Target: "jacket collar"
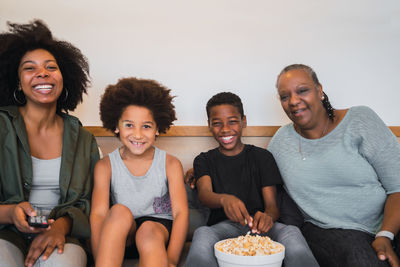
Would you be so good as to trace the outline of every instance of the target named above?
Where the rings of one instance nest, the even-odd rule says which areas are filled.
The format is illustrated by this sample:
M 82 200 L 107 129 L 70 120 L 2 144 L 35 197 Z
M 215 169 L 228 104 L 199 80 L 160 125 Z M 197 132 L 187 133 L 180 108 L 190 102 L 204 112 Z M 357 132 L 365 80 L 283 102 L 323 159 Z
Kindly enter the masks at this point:
M 81 124 L 79 120 L 75 117 L 65 113 L 58 114 L 63 118 L 64 124 L 62 158 L 60 170 L 60 180 L 59 178 L 60 185 L 61 203 L 63 203 L 67 196 L 68 189 L 72 178 L 72 173 L 71 169 L 74 164 L 78 141 L 80 128 Z M 27 134 L 24 121 L 19 111 L 18 106 L 1 106 L 0 111 L 6 112 L 12 119 L 17 135 L 23 146 L 23 148 L 28 155 L 30 155 L 30 147 L 28 141 Z
M 13 105 L 11 106 L 0 106 L 0 110 L 3 111 L 7 112 L 9 116 L 13 117 L 14 118 L 19 117 L 17 116 L 21 116 L 20 115 L 19 111 L 18 106 Z
M 28 155 L 30 155 L 30 147 L 28 143 L 27 134 L 25 124 L 23 118 L 20 113 L 19 110 L 18 106 L 12 105 L 10 106 L 4 106 L 0 107 L 0 111 L 3 111 L 8 114 L 15 128 L 16 133 L 21 143 L 23 148 Z
M 75 163 L 75 156 L 78 149 L 78 142 L 81 123 L 76 117 L 63 113 L 59 115 L 61 115 L 64 121 L 63 143 L 62 156 L 62 160 L 60 170 L 60 177 L 59 181 L 60 185 L 60 193 L 61 203 L 66 202 L 68 189 L 69 189 L 72 178 L 73 172 L 73 168 L 76 168 Z

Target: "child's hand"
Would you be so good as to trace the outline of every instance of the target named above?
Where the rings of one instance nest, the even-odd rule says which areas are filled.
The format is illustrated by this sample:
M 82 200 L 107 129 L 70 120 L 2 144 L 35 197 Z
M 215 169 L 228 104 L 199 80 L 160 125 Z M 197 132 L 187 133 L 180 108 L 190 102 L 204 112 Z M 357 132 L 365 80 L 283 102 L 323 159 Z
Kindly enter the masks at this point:
M 257 211 L 252 222 L 252 225 L 249 224 L 249 226 L 251 230 L 252 233 L 258 233 L 256 234 L 264 233 L 268 232 L 274 224 L 273 219 L 271 216 L 266 213 L 259 211 Z
M 245 225 L 253 220 L 249 214 L 243 202 L 238 198 L 232 195 L 227 194 L 222 197 L 221 202 L 222 205 L 224 209 L 224 211 L 227 217 L 231 220 L 235 222 L 239 222 L 241 225 Z
M 185 174 L 184 179 L 185 184 L 187 184 L 192 189 L 193 189 L 195 188 L 195 184 L 196 182 L 194 178 L 194 169 L 193 168 L 189 169 Z

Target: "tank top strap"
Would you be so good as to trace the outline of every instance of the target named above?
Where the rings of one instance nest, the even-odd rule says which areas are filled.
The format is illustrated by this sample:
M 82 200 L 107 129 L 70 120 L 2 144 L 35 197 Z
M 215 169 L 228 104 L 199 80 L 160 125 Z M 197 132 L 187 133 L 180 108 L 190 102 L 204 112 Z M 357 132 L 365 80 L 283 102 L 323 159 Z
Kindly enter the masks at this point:
M 166 171 L 165 167 L 166 157 L 166 152 L 156 147 L 154 147 L 155 149 L 155 151 L 153 159 L 153 166 L 156 166 L 161 169 L 159 169 L 159 174 L 162 174 L 162 176 L 166 177 Z
M 122 160 L 119 152 L 119 148 L 118 148 L 113 151 L 114 152 L 109 153 L 109 156 L 111 165 L 111 169 L 115 171 L 115 170 L 119 170 L 123 169 L 123 164 L 124 164 Z

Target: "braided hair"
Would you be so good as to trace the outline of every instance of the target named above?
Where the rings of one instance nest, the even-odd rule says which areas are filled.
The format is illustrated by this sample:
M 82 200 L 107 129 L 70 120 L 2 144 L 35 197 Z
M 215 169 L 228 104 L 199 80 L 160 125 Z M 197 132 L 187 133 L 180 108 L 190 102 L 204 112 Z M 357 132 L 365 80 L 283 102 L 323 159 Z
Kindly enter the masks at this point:
M 335 110 L 332 106 L 326 93 L 324 91 L 323 93 L 323 97 L 322 102 L 323 106 L 325 109 L 328 115 L 329 119 L 331 119 L 333 121 L 335 115 L 334 114 L 334 110 Z
M 293 64 L 288 66 L 287 66 L 282 70 L 278 76 L 277 80 L 276 87 L 278 87 L 278 81 L 281 75 L 282 75 L 292 70 L 303 70 L 309 74 L 313 81 L 316 86 L 321 86 L 321 85 L 315 72 L 312 68 L 306 65 L 302 64 Z M 335 110 L 332 106 L 326 93 L 324 91 L 323 93 L 323 97 L 321 101 L 323 106 L 325 109 L 328 115 L 329 119 L 333 120 L 335 116 L 334 114 L 334 110 Z

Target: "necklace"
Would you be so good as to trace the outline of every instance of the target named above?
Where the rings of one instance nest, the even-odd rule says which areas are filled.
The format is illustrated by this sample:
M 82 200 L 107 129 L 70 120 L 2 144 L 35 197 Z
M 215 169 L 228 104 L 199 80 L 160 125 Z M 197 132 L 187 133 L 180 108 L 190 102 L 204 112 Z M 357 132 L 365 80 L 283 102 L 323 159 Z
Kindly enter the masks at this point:
M 304 152 L 302 149 L 302 142 L 301 138 L 302 132 L 300 128 L 299 129 L 300 134 L 299 137 L 299 152 L 303 161 L 306 160 L 306 155 L 302 152 Z M 324 136 L 328 128 L 329 122 L 329 117 L 328 117 L 323 130 L 318 140 Z M 311 155 L 316 147 L 314 145 L 312 149 L 308 154 L 308 156 L 312 156 Z

